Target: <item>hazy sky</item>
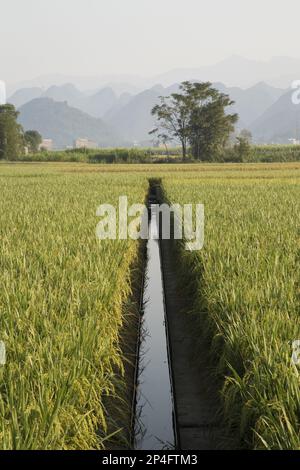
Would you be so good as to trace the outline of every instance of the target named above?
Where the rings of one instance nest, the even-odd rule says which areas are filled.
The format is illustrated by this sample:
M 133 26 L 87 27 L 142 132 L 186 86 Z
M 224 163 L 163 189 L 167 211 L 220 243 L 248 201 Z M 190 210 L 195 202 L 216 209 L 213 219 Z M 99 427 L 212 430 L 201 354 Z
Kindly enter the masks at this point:
M 72 75 L 97 75 L 115 73 L 130 73 L 149 76 L 177 67 L 195 67 L 216 62 L 233 54 L 239 54 L 249 58 L 266 59 L 276 55 L 300 56 L 299 30 L 300 0 L 107 0 L 0 0 L 0 78 L 12 83 L 35 77 L 42 74 L 57 73 Z

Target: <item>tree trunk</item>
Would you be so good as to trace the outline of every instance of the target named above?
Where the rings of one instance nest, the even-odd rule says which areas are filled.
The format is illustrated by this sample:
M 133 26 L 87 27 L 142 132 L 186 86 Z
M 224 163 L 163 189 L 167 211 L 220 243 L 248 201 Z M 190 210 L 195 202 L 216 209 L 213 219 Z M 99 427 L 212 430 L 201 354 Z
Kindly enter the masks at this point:
M 186 161 L 186 142 L 184 141 L 182 141 L 182 153 L 183 161 Z
M 169 157 L 169 152 L 167 144 L 165 142 L 164 146 L 165 145 L 166 152 L 168 159 Z

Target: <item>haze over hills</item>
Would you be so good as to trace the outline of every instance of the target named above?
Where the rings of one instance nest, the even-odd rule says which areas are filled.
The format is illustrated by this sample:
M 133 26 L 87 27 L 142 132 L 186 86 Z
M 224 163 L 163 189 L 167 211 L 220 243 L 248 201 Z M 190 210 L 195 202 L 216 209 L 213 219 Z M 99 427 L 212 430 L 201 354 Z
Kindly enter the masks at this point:
M 247 89 L 242 89 L 238 87 L 227 87 L 221 83 L 214 83 L 215 88 L 224 93 L 229 95 L 235 103 L 232 110 L 239 114 L 239 127 L 247 127 L 254 121 L 272 105 L 276 102 L 279 97 L 283 94 L 285 90 L 268 85 L 264 82 L 261 82 Z
M 149 141 L 150 143 L 149 131 L 152 130 L 155 124 L 155 120 L 151 113 L 152 108 L 157 104 L 159 96 L 168 94 L 164 88 L 160 86 L 161 87 L 155 87 L 144 91 L 131 98 L 128 103 L 123 106 L 118 111 L 107 117 L 111 125 L 112 125 L 122 133 L 129 141 Z
M 123 106 L 109 112 L 104 117 L 113 127 L 119 130 L 125 138 L 131 141 L 136 141 L 151 144 L 151 138 L 148 133 L 155 127 L 155 119 L 151 114 L 151 110 L 159 101 L 159 96 L 167 96 L 179 90 L 179 84 L 173 84 L 172 86 L 165 88 L 161 85 L 158 84 L 132 97 Z
M 85 118 L 81 121 L 86 123 L 87 117 L 96 119 L 98 131 L 100 123 L 110 129 L 112 140 L 108 145 L 113 145 L 117 141 L 122 141 L 132 145 L 135 141 L 141 144 L 152 144 L 148 132 L 156 125 L 150 111 L 157 102 L 160 95 L 166 96 L 178 89 L 178 85 L 182 80 L 211 81 L 216 88 L 230 96 L 235 103 L 231 111 L 237 112 L 240 117 L 237 128 L 250 128 L 258 142 L 288 141 L 296 136 L 294 115 L 297 111 L 287 98 L 287 91 L 290 87 L 291 81 L 300 78 L 300 60 L 284 57 L 276 57 L 267 62 L 249 60 L 238 56 L 233 56 L 212 66 L 200 67 L 196 69 L 179 69 L 150 78 L 143 78 L 136 75 L 91 77 L 71 77 L 73 82 L 61 82 L 66 76 L 55 76 L 41 77 L 28 83 L 28 85 L 41 85 L 18 89 L 9 99 L 21 112 L 20 121 L 24 119 L 24 111 L 26 110 L 26 126 L 31 122 L 29 114 L 36 111 L 36 106 L 23 106 L 36 99 L 52 98 L 50 101 L 43 101 L 43 113 L 39 114 L 39 128 L 43 130 L 43 137 L 49 136 L 47 126 L 52 126 L 50 115 L 54 118 L 55 113 L 47 116 L 46 108 L 48 104 L 53 111 L 53 102 L 65 103 L 67 109 L 72 108 L 73 112 L 65 113 L 62 123 L 66 121 L 66 115 L 71 121 L 66 126 L 72 128 L 72 119 L 78 120 L 78 115 L 73 114 L 78 110 L 85 114 Z M 75 137 L 90 137 L 86 125 L 74 127 L 79 134 L 71 133 Z M 70 146 L 70 139 L 62 138 L 58 128 L 58 135 L 54 139 L 57 146 L 67 141 Z M 52 80 L 51 86 L 45 88 L 44 84 L 48 83 Z M 94 130 L 95 121 L 89 121 Z M 110 86 L 106 85 L 110 79 Z
M 115 92 L 110 88 L 105 88 L 98 90 L 92 95 L 79 91 L 73 84 L 68 83 L 60 86 L 56 85 L 51 86 L 45 91 L 41 88 L 26 88 L 18 90 L 9 98 L 9 102 L 13 104 L 18 108 L 24 104 L 36 98 L 50 98 L 58 102 L 67 102 L 69 106 L 77 108 L 85 112 L 94 117 L 101 117 L 118 103 L 118 98 Z
M 151 115 L 151 110 L 158 101 L 159 95 L 167 96 L 176 91 L 178 91 L 179 85 L 175 84 L 170 87 L 166 88 L 159 86 L 144 91 L 131 98 L 129 102 L 118 111 L 104 117 L 129 140 L 144 141 L 149 141 L 148 131 L 155 127 L 155 120 Z M 274 88 L 264 83 L 260 83 L 248 89 L 244 90 L 238 87 L 228 88 L 223 83 L 215 83 L 214 86 L 222 92 L 230 95 L 235 104 L 230 111 L 239 113 L 240 118 L 238 124 L 239 129 L 246 127 L 246 128 L 271 106 L 284 92 L 284 90 Z
M 60 86 L 70 83 L 80 90 L 92 94 L 101 88 L 109 87 L 113 87 L 114 91 L 119 95 L 125 92 L 136 93 L 145 88 L 145 79 L 134 75 L 100 75 L 96 77 L 67 75 L 61 74 L 51 74 L 47 75 L 44 75 L 31 79 L 12 84 L 8 83 L 7 86 L 8 95 L 13 95 L 18 90 L 24 88 L 39 88 L 44 91 L 55 85 Z
M 149 77 L 144 77 L 137 74 L 100 74 L 96 77 L 89 77 L 58 74 L 45 75 L 29 80 L 14 84 L 8 84 L 9 95 L 21 88 L 27 88 L 38 87 L 45 90 L 54 84 L 58 85 L 62 85 L 66 83 L 72 83 L 81 90 L 95 90 L 106 87 L 112 87 L 118 95 L 124 92 L 135 94 L 147 88 L 150 88 L 159 83 L 166 87 L 184 80 L 198 80 L 224 83 L 229 87 L 237 86 L 243 88 L 248 88 L 262 81 L 275 87 L 284 88 L 289 88 L 293 80 L 300 79 L 300 59 L 282 56 L 274 57 L 267 61 L 261 61 L 249 59 L 238 55 L 233 55 L 223 60 L 211 65 L 200 66 L 197 68 L 179 68 Z
M 156 82 L 162 83 L 164 86 L 174 82 L 179 82 L 190 79 L 215 82 L 220 81 L 227 84 L 227 86 L 236 86 L 244 88 L 250 87 L 261 81 L 273 86 L 283 88 L 288 88 L 294 80 L 300 79 L 300 59 L 285 57 L 274 57 L 267 61 L 260 61 L 247 59 L 238 55 L 234 55 L 226 59 L 210 66 L 203 66 L 196 69 L 178 69 L 167 72 L 155 77 Z
M 51 98 L 55 101 L 65 101 L 71 106 L 78 107 L 78 105 L 84 97 L 83 93 L 78 90 L 72 83 L 67 83 L 60 86 L 56 85 L 53 85 L 44 92 L 42 92 L 41 97 Z
M 264 141 L 278 143 L 287 143 L 291 139 L 300 140 L 300 105 L 293 104 L 292 95 L 293 91 L 289 91 L 283 95 L 257 119 L 250 127 L 250 129 L 253 134 L 254 139 L 259 142 Z
M 95 118 L 75 108 L 70 107 L 66 102 L 56 102 L 52 99 L 48 98 L 37 98 L 22 106 L 19 110 L 20 112 L 19 121 L 26 130 L 34 129 L 41 133 L 44 138 L 53 139 L 56 148 L 64 148 L 68 146 L 73 146 L 74 140 L 80 137 L 84 137 L 93 141 L 101 147 L 127 145 L 126 141 L 113 129 L 108 124 L 103 122 L 103 120 Z
M 37 131 L 43 129 L 43 136 L 49 136 L 48 127 L 52 125 L 50 115 L 54 119 L 55 113 L 46 114 L 46 107 L 50 106 L 52 111 L 54 102 L 65 104 L 65 110 L 73 107 L 73 113 L 67 114 L 71 122 L 63 124 L 74 128 L 71 120 L 79 118 L 74 111 L 79 110 L 85 113 L 87 117 L 103 118 L 102 124 L 106 123 L 113 132 L 114 136 L 118 136 L 118 141 L 122 140 L 132 144 L 136 142 L 151 145 L 151 139 L 148 132 L 155 126 L 155 120 L 151 114 L 151 110 L 158 101 L 159 96 L 167 96 L 178 90 L 179 85 L 175 84 L 166 88 L 161 85 L 157 85 L 134 95 L 125 93 L 118 97 L 112 88 L 99 89 L 93 96 L 80 91 L 73 84 L 65 84 L 61 86 L 53 86 L 45 91 L 37 88 L 20 90 L 11 97 L 10 101 L 16 104 L 29 100 L 28 106 L 20 106 L 20 121 L 24 121 L 24 113 L 26 109 L 26 129 L 36 121 L 30 119 L 30 112 L 39 112 Z M 236 103 L 230 111 L 239 113 L 239 118 L 238 128 L 247 128 L 271 107 L 284 92 L 284 90 L 272 87 L 262 82 L 245 90 L 238 87 L 227 87 L 220 82 L 213 85 L 222 92 L 229 95 Z M 61 137 L 61 129 L 54 126 L 56 130 L 52 135 L 56 146 L 70 145 L 70 138 L 66 144 L 66 139 Z M 72 133 L 72 139 L 80 137 L 89 137 L 90 133 L 87 132 L 86 119 L 82 119 L 85 123 L 84 127 L 77 126 L 76 130 L 79 134 Z M 42 103 L 43 114 L 37 107 L 37 103 Z M 31 97 L 35 97 L 31 107 Z M 117 141 L 114 137 L 110 145 Z M 68 117 L 64 115 L 63 122 Z M 262 134 L 259 138 L 264 140 Z M 38 95 L 39 100 L 35 101 Z M 93 122 L 89 121 L 93 127 Z
M 31 88 L 22 88 L 14 92 L 14 94 L 8 98 L 8 102 L 12 104 L 17 108 L 21 107 L 21 106 L 30 101 L 36 98 L 38 98 L 42 96 L 43 91 L 41 88 L 37 87 L 33 87 Z
M 118 98 L 116 94 L 112 88 L 106 87 L 101 89 L 94 94 L 83 99 L 81 103 L 79 103 L 78 107 L 85 112 L 95 117 L 102 117 L 115 106 L 118 102 Z

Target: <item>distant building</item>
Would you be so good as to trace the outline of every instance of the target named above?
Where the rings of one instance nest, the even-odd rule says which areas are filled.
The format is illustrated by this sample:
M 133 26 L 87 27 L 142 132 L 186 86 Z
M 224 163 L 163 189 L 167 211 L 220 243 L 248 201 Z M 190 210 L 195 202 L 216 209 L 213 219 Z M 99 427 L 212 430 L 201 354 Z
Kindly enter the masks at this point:
M 300 141 L 294 138 L 290 139 L 289 138 L 289 143 L 290 141 L 292 145 L 299 145 L 300 143 Z
M 89 149 L 94 149 L 98 148 L 98 144 L 88 139 L 84 138 L 79 138 L 75 140 L 74 145 L 75 148 L 78 149 L 84 148 Z
M 51 139 L 43 139 L 42 142 L 39 147 L 40 151 L 42 149 L 49 151 L 53 150 L 53 140 Z

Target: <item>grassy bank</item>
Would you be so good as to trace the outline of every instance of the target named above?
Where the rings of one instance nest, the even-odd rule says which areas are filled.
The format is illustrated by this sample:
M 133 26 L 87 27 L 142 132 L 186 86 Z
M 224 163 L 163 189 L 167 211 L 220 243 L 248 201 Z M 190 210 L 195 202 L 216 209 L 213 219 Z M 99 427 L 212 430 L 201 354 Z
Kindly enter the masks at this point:
M 160 161 L 171 162 L 174 160 L 181 160 L 181 152 L 179 148 L 166 151 L 160 148 L 146 148 L 142 149 L 132 148 L 109 148 L 107 149 L 97 149 L 93 150 L 83 149 L 74 149 L 63 151 L 46 151 L 30 154 L 17 156 L 14 161 L 19 162 L 57 162 L 100 163 L 105 164 L 120 163 L 124 164 L 131 163 L 159 163 Z
M 233 162 L 235 161 L 259 163 L 260 162 L 264 163 L 285 162 L 300 162 L 300 145 L 252 145 L 248 154 L 240 158 L 240 156 L 236 154 L 234 150 L 229 148 L 230 149 L 225 150 L 222 160 L 226 162 Z
M 19 162 L 57 162 L 90 163 L 122 164 L 137 163 L 149 164 L 156 163 L 180 163 L 182 160 L 181 149 L 178 147 L 169 149 L 159 148 L 127 148 L 97 149 L 93 150 L 81 149 L 72 149 L 64 151 L 39 152 L 35 154 L 21 155 L 15 158 L 14 161 Z M 212 163 L 234 162 L 253 163 L 290 162 L 300 162 L 300 145 L 252 145 L 248 154 L 241 157 L 233 147 L 225 149 L 222 154 L 212 160 Z M 193 162 L 190 156 L 186 162 Z

